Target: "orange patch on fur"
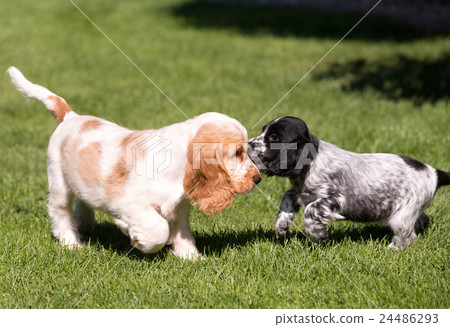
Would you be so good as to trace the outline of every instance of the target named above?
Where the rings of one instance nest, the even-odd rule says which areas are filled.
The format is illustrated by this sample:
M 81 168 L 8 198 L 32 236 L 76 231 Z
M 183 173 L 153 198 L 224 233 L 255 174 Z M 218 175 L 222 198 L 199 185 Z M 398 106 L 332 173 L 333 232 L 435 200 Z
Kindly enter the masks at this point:
M 104 188 L 106 193 L 111 199 L 123 196 L 125 184 L 129 177 L 131 171 L 137 160 L 141 159 L 145 154 L 143 150 L 139 146 L 138 141 L 145 131 L 139 131 L 137 132 L 132 132 L 122 139 L 120 144 L 121 154 L 119 159 L 113 168 L 113 170 L 105 179 Z
M 48 96 L 49 99 L 53 101 L 53 108 L 52 113 L 54 116 L 58 124 L 60 124 L 63 120 L 66 114 L 72 111 L 70 107 L 64 100 L 57 96 Z
M 97 187 L 102 184 L 100 167 L 101 153 L 101 142 L 92 142 L 81 148 L 81 140 L 79 137 L 72 141 L 69 136 L 63 139 L 61 145 L 61 161 L 65 177 L 73 190 L 82 189 L 81 182 L 82 182 L 88 187 Z
M 101 146 L 101 144 L 99 141 L 90 143 L 85 147 L 78 151 L 76 156 L 77 168 L 78 173 L 81 178 L 85 184 L 89 187 L 95 187 L 99 185 L 100 173 Z
M 81 126 L 79 132 L 81 133 L 85 132 L 99 128 L 102 124 L 102 123 L 100 120 L 96 119 L 92 119 L 84 122 Z

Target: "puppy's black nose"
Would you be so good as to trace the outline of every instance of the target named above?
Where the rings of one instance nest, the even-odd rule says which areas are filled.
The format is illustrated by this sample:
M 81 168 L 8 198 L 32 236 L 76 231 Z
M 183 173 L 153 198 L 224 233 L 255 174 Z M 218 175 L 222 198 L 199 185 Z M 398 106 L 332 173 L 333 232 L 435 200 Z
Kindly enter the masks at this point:
M 261 177 L 254 177 L 253 181 L 256 186 L 262 179 Z

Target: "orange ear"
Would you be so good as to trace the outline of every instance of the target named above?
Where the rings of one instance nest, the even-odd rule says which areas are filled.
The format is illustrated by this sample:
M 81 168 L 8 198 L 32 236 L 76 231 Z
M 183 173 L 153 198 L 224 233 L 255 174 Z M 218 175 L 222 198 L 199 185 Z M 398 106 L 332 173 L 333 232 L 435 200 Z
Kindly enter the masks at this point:
M 186 166 L 183 184 L 185 192 L 188 193 L 187 198 L 194 204 L 198 204 L 201 210 L 207 214 L 214 214 L 219 213 L 231 205 L 234 198 L 235 193 L 232 187 L 230 177 L 223 163 L 221 144 L 217 143 L 213 143 L 211 135 L 215 135 L 214 140 L 222 140 L 217 135 L 217 126 L 214 124 L 205 124 L 199 130 L 188 146 L 188 162 Z

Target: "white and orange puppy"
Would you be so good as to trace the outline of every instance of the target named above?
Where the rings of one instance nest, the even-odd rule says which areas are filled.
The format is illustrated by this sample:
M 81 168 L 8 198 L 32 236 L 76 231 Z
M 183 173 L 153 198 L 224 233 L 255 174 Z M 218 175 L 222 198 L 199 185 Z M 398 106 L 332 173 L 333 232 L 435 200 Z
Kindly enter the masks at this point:
M 52 232 L 62 245 L 75 248 L 82 246 L 81 235 L 92 230 L 94 226 L 94 209 L 100 209 L 111 214 L 122 231 L 130 237 L 132 245 L 146 253 L 157 252 L 166 245 L 172 245 L 172 251 L 177 256 L 188 259 L 194 259 L 200 256 L 189 226 L 190 203 L 198 204 L 201 210 L 208 214 L 218 213 L 230 206 L 235 195 L 251 192 L 261 178 L 257 169 L 247 156 L 247 131 L 237 120 L 218 113 L 206 113 L 189 120 L 155 130 L 132 131 L 97 117 L 76 114 L 68 105 L 65 100 L 46 89 L 27 80 L 17 68 L 11 66 L 7 71 L 18 90 L 28 97 L 40 100 L 52 113 L 59 124 L 51 137 L 48 148 L 49 214 L 52 220 Z M 72 210 L 72 200 L 75 195 L 76 199 L 75 211 Z

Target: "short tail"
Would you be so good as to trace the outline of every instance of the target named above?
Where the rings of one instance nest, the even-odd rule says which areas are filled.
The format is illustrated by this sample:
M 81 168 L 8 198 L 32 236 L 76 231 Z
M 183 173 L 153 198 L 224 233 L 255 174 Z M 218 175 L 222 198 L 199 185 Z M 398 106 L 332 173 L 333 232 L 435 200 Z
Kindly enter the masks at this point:
M 450 174 L 449 172 L 445 172 L 438 169 L 436 169 L 438 181 L 437 186 L 437 188 L 442 187 L 440 186 L 450 185 Z
M 39 100 L 46 106 L 49 111 L 51 111 L 59 125 L 63 120 L 67 113 L 73 112 L 70 107 L 63 98 L 58 96 L 42 86 L 34 84 L 27 80 L 21 72 L 15 67 L 11 66 L 6 71 L 9 75 L 13 83 L 20 92 L 29 98 L 34 98 Z

